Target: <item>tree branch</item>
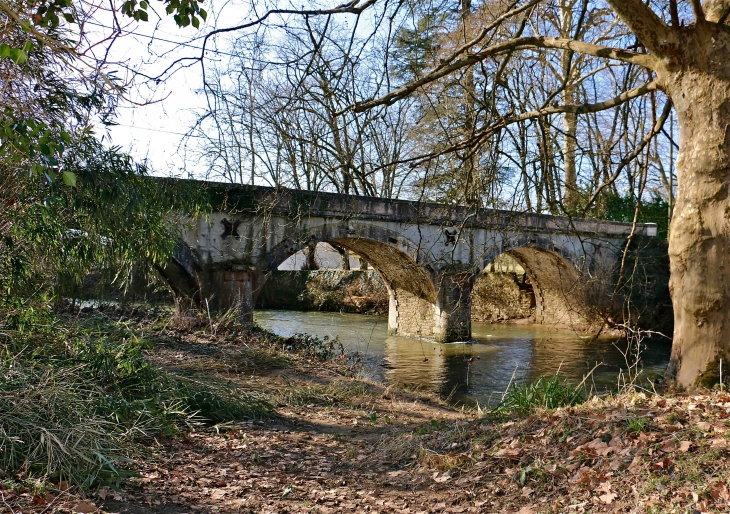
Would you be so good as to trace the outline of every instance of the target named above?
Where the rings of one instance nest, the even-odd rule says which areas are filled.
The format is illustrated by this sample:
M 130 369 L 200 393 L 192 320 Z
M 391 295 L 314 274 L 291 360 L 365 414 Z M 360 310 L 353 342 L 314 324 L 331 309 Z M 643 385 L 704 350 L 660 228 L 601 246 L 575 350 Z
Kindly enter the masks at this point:
M 700 0 L 690 0 L 693 12 L 695 16 L 697 25 L 700 25 L 706 23 L 705 13 L 704 12 Z
M 673 30 L 665 24 L 663 20 L 657 16 L 643 0 L 608 0 L 609 5 L 614 9 L 621 19 L 627 25 L 642 44 L 653 54 L 659 57 L 663 57 L 667 53 L 666 48 L 673 38 Z
M 602 191 L 613 183 L 619 176 L 623 169 L 639 155 L 654 136 L 663 130 L 663 126 L 667 119 L 671 111 L 673 105 L 670 99 L 667 101 L 659 118 L 651 130 L 642 140 L 632 152 L 621 161 L 614 174 L 607 180 L 600 185 L 589 199 L 583 211 L 585 215 Z
M 592 104 L 569 105 L 545 107 L 508 118 L 503 118 L 478 132 L 472 137 L 448 148 L 427 154 L 392 162 L 379 166 L 376 170 L 389 165 L 410 163 L 414 166 L 418 164 L 440 156 L 466 149 L 474 151 L 479 143 L 496 132 L 512 124 L 548 115 L 569 112 L 579 114 L 598 112 L 612 108 L 650 92 L 658 89 L 657 80 L 632 89 L 605 101 Z M 668 113 L 660 120 L 662 125 Z M 657 122 L 660 131 L 662 126 Z
M 476 53 L 466 55 L 447 65 L 442 65 L 419 79 L 413 81 L 398 89 L 379 98 L 355 104 L 353 108 L 355 112 L 361 112 L 382 105 L 390 105 L 399 100 L 408 96 L 420 87 L 460 69 L 477 63 L 487 58 L 521 49 L 539 48 L 552 49 L 564 49 L 608 59 L 613 59 L 637 64 L 652 69 L 656 63 L 656 58 L 650 55 L 633 52 L 626 50 L 608 47 L 577 41 L 571 39 L 543 37 L 530 37 L 516 38 L 493 46 Z
M 235 31 L 241 30 L 261 24 L 272 15 L 281 14 L 290 14 L 304 16 L 317 16 L 339 14 L 354 14 L 359 15 L 366 9 L 375 4 L 377 0 L 368 0 L 361 4 L 359 0 L 352 0 L 352 1 L 341 5 L 331 9 L 313 10 L 281 9 L 273 9 L 268 11 L 259 18 L 248 23 L 226 28 L 213 30 L 206 35 L 203 41 L 201 56 L 202 59 L 208 39 L 215 35 Z

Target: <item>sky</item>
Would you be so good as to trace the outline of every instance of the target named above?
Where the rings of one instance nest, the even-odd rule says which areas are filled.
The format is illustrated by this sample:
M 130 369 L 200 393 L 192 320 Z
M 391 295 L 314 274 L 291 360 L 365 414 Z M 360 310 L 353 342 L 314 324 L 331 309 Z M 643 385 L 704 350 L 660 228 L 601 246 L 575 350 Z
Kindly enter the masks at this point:
M 119 17 L 122 27 L 122 36 L 112 45 L 109 70 L 116 70 L 118 75 L 126 81 L 135 78 L 124 100 L 120 101 L 118 108 L 117 125 L 103 131 L 105 142 L 129 152 L 136 160 L 146 160 L 154 174 L 165 176 L 187 176 L 191 170 L 199 176 L 206 171 L 199 166 L 195 167 L 192 159 L 187 159 L 187 171 L 185 167 L 185 148 L 181 146 L 185 134 L 195 121 L 195 113 L 205 108 L 205 98 L 195 92 L 202 88 L 202 76 L 200 64 L 196 63 L 189 67 L 178 69 L 156 85 L 139 75 L 135 76 L 130 70 L 134 70 L 151 77 L 157 76 L 177 58 L 200 56 L 201 37 L 216 24 L 214 16 L 210 15 L 207 23 L 202 24 L 199 31 L 191 27 L 178 28 L 171 16 L 164 16 L 156 23 L 150 15 L 151 22 L 138 23 Z M 96 36 L 111 33 L 112 19 L 104 20 L 101 15 L 93 27 Z M 227 2 L 221 14 L 232 11 L 234 5 Z M 211 10 L 216 7 L 205 1 L 204 7 Z M 230 16 L 223 27 L 236 20 Z
M 121 101 L 118 110 L 117 125 L 108 129 L 108 142 L 128 152 L 138 160 L 147 159 L 150 168 L 156 175 L 189 177 L 191 172 L 199 179 L 205 175 L 206 169 L 192 157 L 183 144 L 184 135 L 194 124 L 196 114 L 204 110 L 206 103 L 204 95 L 195 93 L 202 88 L 202 73 L 200 63 L 194 63 L 185 68 L 179 67 L 157 85 L 138 75 L 129 91 L 130 101 Z M 129 70 L 133 70 L 154 78 L 179 57 L 199 57 L 203 36 L 214 29 L 234 26 L 253 20 L 252 11 L 262 15 L 267 9 L 289 7 L 287 0 L 257 0 L 252 4 L 247 0 L 203 0 L 200 5 L 208 11 L 208 20 L 200 25 L 200 29 L 178 27 L 171 16 L 150 14 L 150 22 L 137 23 L 120 16 L 123 37 L 119 38 L 112 47 L 110 60 L 119 63 L 109 68 L 117 70 L 127 81 L 135 76 Z M 230 37 L 242 36 L 245 32 L 232 32 L 209 40 L 206 48 L 215 52 L 206 53 L 206 62 L 210 65 L 214 59 L 224 59 Z M 105 13 L 100 13 L 95 25 L 87 27 L 98 32 L 91 37 L 112 33 L 113 19 L 104 19 Z M 188 138 L 187 149 L 195 145 L 196 138 Z M 150 4 L 150 8 L 161 6 L 156 2 Z M 336 3 L 326 0 L 318 4 Z

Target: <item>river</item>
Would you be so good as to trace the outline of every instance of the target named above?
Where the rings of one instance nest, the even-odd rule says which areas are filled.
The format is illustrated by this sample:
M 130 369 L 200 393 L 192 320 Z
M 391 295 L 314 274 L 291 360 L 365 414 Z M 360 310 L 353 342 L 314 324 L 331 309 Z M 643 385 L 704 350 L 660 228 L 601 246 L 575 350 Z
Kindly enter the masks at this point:
M 362 374 L 368 378 L 387 384 L 396 384 L 436 393 L 454 404 L 496 405 L 510 382 L 530 381 L 542 376 L 552 376 L 557 372 L 577 384 L 597 364 L 602 363 L 585 382 L 588 388 L 600 393 L 616 388 L 620 370 L 627 368 L 623 352 L 627 346 L 627 341 L 603 336 L 591 342 L 590 337 L 577 335 L 573 332 L 534 325 L 472 323 L 473 343 L 438 344 L 418 339 L 387 335 L 387 317 L 312 311 L 260 310 L 255 312 L 255 320 L 260 326 L 282 336 L 304 333 L 321 337 L 338 338 L 348 353 L 357 354 L 362 361 Z M 641 365 L 644 377 L 663 373 L 669 360 L 671 344 L 653 341 L 642 352 Z

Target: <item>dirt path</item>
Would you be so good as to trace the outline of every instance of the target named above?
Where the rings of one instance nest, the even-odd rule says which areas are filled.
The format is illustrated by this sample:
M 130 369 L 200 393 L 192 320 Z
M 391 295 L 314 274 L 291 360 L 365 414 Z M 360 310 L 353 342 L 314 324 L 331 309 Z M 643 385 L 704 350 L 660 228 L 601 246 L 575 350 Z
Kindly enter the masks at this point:
M 161 441 L 153 451 L 156 458 L 141 464 L 141 476 L 130 481 L 120 493 L 109 491 L 102 506 L 105 511 L 122 513 L 245 512 L 431 512 L 434 508 L 446 512 L 477 512 L 478 508 L 444 510 L 462 501 L 449 485 L 436 483 L 427 475 L 411 473 L 412 465 L 419 457 L 417 448 L 411 455 L 405 446 L 397 455 L 383 451 L 383 443 L 420 429 L 425 431 L 437 424 L 472 419 L 474 414 L 457 411 L 419 394 L 391 390 L 380 385 L 341 375 L 342 366 L 308 361 L 258 363 L 251 362 L 252 353 L 238 344 L 191 338 L 161 342 L 152 359 L 176 371 L 190 370 L 216 373 L 246 390 L 261 391 L 276 399 L 278 416 L 272 419 L 237 423 L 193 431 L 181 440 Z

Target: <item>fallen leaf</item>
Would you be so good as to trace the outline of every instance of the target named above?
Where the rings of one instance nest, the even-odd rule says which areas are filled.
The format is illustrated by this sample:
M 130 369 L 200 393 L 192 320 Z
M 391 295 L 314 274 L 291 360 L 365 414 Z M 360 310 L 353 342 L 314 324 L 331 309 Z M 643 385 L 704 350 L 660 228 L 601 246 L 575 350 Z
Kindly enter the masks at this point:
M 610 482 L 607 481 L 605 482 L 600 483 L 596 490 L 600 492 L 609 493 L 611 490 L 611 486 Z
M 613 502 L 617 495 L 616 493 L 605 493 L 607 494 L 600 495 L 599 498 L 604 504 L 609 505 Z
M 434 475 L 433 480 L 438 483 L 444 483 L 451 479 L 451 476 L 449 471 L 445 471 L 441 476 L 435 476 Z
M 73 512 L 84 514 L 90 514 L 96 512 L 98 509 L 92 502 L 82 501 L 72 508 Z
M 676 441 L 672 440 L 667 440 L 662 443 L 662 445 L 661 450 L 666 453 L 672 453 L 677 450 L 677 445 Z
M 637 455 L 633 459 L 631 463 L 627 469 L 632 470 L 640 466 L 643 462 L 643 460 L 641 456 Z
M 710 491 L 711 497 L 716 501 L 721 500 L 727 503 L 730 498 L 730 493 L 726 484 L 722 482 L 718 482 L 713 485 Z
M 688 452 L 692 445 L 692 441 L 681 441 L 679 447 L 679 451 L 686 453 Z

